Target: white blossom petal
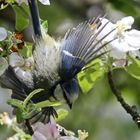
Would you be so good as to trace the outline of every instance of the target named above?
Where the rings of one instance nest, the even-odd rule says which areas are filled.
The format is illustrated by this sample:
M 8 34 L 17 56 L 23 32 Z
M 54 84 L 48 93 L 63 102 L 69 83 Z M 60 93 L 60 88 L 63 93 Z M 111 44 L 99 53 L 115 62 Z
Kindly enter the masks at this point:
M 140 50 L 135 50 L 137 51 L 130 51 L 129 54 L 130 55 L 133 57 L 134 57 L 140 60 Z
M 59 135 L 59 133 L 56 127 L 56 124 L 50 123 L 46 123 L 48 124 L 42 125 L 42 126 L 37 128 L 34 133 L 31 139 L 32 140 L 37 140 L 37 138 L 42 137 L 42 139 L 40 138 L 42 140 L 55 140 Z
M 23 57 L 18 54 L 17 52 L 14 52 L 10 54 L 9 57 L 9 64 L 13 67 L 14 67 L 17 66 L 15 67 L 19 66 L 23 66 L 24 65 L 24 61 Z
M 47 140 L 47 139 L 44 135 L 37 131 L 37 132 L 34 133 L 31 139 L 32 140 Z
M 115 63 L 114 61 L 112 65 L 115 67 L 119 67 L 117 68 L 122 67 L 126 66 L 127 62 L 128 63 L 126 59 L 119 59 L 121 60 L 116 60 Z
M 63 136 L 59 138 L 57 139 L 59 140 L 79 140 L 79 139 L 73 136 Z
M 120 22 L 124 24 L 127 28 L 127 29 L 131 29 L 131 27 L 134 22 L 134 18 L 131 16 L 127 16 L 129 17 L 125 17 L 120 20 Z
M 24 3 L 28 4 L 28 1 L 26 0 L 16 0 L 16 1 L 20 6 L 23 2 Z
M 109 48 L 113 47 L 111 48 L 115 48 L 120 51 L 123 52 L 133 51 L 138 49 L 140 48 L 136 48 L 128 43 L 128 39 L 127 41 L 125 37 L 124 39 L 121 40 L 117 39 L 112 42 L 112 44 L 111 42 L 109 46 L 112 46 Z M 131 39 L 132 39 L 132 38 L 131 37 Z M 131 41 L 131 40 L 130 39 L 130 41 Z M 140 47 L 140 46 L 139 45 L 139 47 Z
M 108 47 L 110 51 L 109 55 L 110 53 L 110 57 L 111 56 L 117 59 L 121 59 L 126 57 L 126 53 L 128 49 L 126 48 L 128 47 L 127 44 L 123 43 L 125 42 L 121 43 L 117 40 L 114 41 L 108 45 Z
M 98 35 L 98 40 L 99 40 L 112 30 L 116 27 L 115 26 L 113 23 L 109 22 L 109 20 L 104 18 L 100 18 L 101 22 L 101 26 L 98 28 L 97 32 L 101 30 L 102 29 L 101 33 Z M 107 42 L 113 39 L 115 34 L 117 33 L 114 31 L 106 37 L 103 41 Z M 106 26 L 104 25 L 107 24 Z
M 0 41 L 3 41 L 7 36 L 7 32 L 5 28 L 1 27 L 0 28 Z
M 9 116 L 7 112 L 3 112 L 5 113 L 1 113 L 0 116 L 0 124 L 5 124 L 9 126 L 12 124 L 12 121 Z
M 126 56 L 127 52 L 139 50 L 140 48 L 140 31 L 133 29 L 131 30 L 132 27 L 131 27 L 134 22 L 134 18 L 131 16 L 127 16 L 129 17 L 125 17 L 120 20 L 116 22 L 116 24 L 111 23 L 108 19 L 102 18 L 104 19 L 100 19 L 102 24 L 101 25 L 97 31 L 97 32 L 107 23 L 108 23 L 100 33 L 97 37 L 97 40 L 99 40 L 112 30 L 115 29 L 115 30 L 106 37 L 101 43 L 108 42 L 111 40 L 116 39 L 107 45 L 107 46 L 110 51 L 110 56 L 111 56 L 118 59 L 126 58 Z M 128 30 L 129 28 L 129 32 Z
M 126 57 L 126 53 L 123 52 L 116 49 L 114 49 L 110 50 L 110 54 L 109 52 L 110 56 L 111 56 L 116 59 L 125 59 Z
M 140 49 L 140 31 L 133 29 L 134 30 L 127 31 L 125 34 L 125 38 L 127 41 L 127 43 L 131 46 L 133 46 L 135 50 Z
M 50 5 L 50 1 L 48 0 L 38 0 L 44 5 Z

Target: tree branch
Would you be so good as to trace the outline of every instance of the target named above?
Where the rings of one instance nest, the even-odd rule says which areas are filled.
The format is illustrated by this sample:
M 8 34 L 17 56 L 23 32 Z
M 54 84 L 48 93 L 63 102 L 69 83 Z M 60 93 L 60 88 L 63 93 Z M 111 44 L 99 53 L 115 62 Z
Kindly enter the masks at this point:
M 110 70 L 107 75 L 109 84 L 111 89 L 113 93 L 116 97 L 117 99 L 125 110 L 126 110 L 127 113 L 130 114 L 133 120 L 137 125 L 140 130 L 140 116 L 138 112 L 137 111 L 136 106 L 131 106 L 127 104 L 121 95 L 121 92 L 120 91 L 116 86 L 114 82 L 112 73 Z
M 34 132 L 30 123 L 28 119 L 26 119 L 25 122 L 25 126 L 26 126 L 28 130 L 30 135 L 32 136 Z

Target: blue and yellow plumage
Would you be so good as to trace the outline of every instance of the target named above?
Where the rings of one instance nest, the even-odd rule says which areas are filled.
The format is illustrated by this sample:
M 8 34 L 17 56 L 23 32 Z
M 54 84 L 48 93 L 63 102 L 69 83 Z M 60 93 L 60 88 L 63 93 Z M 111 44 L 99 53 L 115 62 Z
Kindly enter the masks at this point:
M 12 97 L 20 100 L 24 100 L 29 94 L 29 93 L 35 89 L 41 88 L 45 89 L 38 94 L 37 94 L 31 99 L 33 103 L 37 103 L 45 100 L 49 100 L 53 96 L 56 100 L 60 100 L 57 96 L 57 91 L 58 85 L 61 90 L 61 93 L 64 98 L 69 106 L 71 107 L 74 101 L 77 99 L 79 91 L 79 85 L 76 76 L 82 69 L 84 67 L 90 62 L 106 53 L 103 49 L 106 44 L 102 44 L 101 42 L 109 33 L 101 39 L 97 40 L 96 38 L 100 33 L 105 26 L 102 29 L 98 30 L 101 24 L 100 18 L 91 19 L 93 20 L 86 21 L 80 24 L 75 28 L 71 29 L 60 42 L 61 43 L 56 43 L 54 39 L 53 39 L 48 35 L 46 35 L 42 32 L 40 27 L 39 16 L 36 4 L 36 0 L 28 0 L 29 5 L 33 23 L 34 34 L 33 57 L 33 61 L 34 63 L 32 68 L 29 73 L 29 80 L 24 80 L 21 76 L 16 73 L 15 67 L 9 66 L 5 71 L 0 77 L 0 82 L 2 86 L 8 88 L 12 90 Z M 47 122 L 46 115 L 51 115 L 51 112 L 55 114 L 55 111 L 49 107 L 45 107 L 39 112 L 31 117 L 31 121 L 35 122 L 39 120 Z

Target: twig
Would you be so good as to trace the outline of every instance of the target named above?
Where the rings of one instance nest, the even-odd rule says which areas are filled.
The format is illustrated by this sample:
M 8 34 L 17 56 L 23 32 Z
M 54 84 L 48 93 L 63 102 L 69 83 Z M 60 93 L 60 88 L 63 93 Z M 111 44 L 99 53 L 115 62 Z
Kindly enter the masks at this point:
M 125 110 L 126 110 L 126 112 L 130 114 L 132 118 L 137 125 L 140 130 L 140 116 L 138 112 L 137 111 L 136 107 L 135 106 L 131 106 L 127 104 L 121 95 L 121 92 L 120 91 L 116 86 L 114 82 L 112 72 L 110 71 L 109 70 L 108 74 L 107 74 L 110 87 L 113 93 L 116 97 L 117 99 Z
M 29 120 L 27 118 L 25 121 L 25 125 L 28 129 L 30 135 L 32 136 L 34 132 L 31 125 L 30 124 Z

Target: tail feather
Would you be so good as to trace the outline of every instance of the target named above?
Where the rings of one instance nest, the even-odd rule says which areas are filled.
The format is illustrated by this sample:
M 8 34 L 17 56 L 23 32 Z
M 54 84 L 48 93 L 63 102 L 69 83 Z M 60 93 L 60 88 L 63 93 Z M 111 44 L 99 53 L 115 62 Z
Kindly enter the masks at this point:
M 36 122 L 41 121 L 39 122 L 48 123 L 50 121 L 50 117 L 52 116 L 57 118 L 58 116 L 58 115 L 54 108 L 52 107 L 44 107 L 46 108 L 42 108 L 40 112 L 35 112 L 33 116 L 32 114 L 32 117 L 30 119 L 30 123 L 33 124 Z
M 28 2 L 30 9 L 32 20 L 33 27 L 35 36 L 40 37 L 42 37 L 41 28 L 40 27 L 39 14 L 37 5 L 37 1 L 35 0 L 28 0 Z

